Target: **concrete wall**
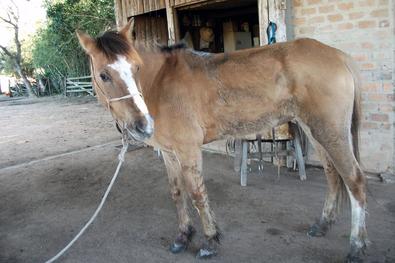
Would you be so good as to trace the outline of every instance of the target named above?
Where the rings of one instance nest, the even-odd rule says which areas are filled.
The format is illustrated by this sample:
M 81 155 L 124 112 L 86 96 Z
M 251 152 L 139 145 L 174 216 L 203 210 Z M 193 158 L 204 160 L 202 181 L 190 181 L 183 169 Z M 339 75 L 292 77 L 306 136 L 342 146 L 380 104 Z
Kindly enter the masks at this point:
M 364 169 L 371 172 L 395 172 L 395 162 L 394 93 L 395 74 L 394 76 L 395 38 L 394 25 L 395 21 L 394 14 L 394 0 L 305 0 L 290 0 L 289 23 L 287 24 L 292 32 L 288 34 L 296 38 L 307 37 L 314 38 L 344 51 L 352 56 L 358 63 L 363 80 L 362 93 L 362 100 L 363 116 L 361 134 L 361 158 Z M 313 155 L 309 157 L 313 161 L 317 158 Z

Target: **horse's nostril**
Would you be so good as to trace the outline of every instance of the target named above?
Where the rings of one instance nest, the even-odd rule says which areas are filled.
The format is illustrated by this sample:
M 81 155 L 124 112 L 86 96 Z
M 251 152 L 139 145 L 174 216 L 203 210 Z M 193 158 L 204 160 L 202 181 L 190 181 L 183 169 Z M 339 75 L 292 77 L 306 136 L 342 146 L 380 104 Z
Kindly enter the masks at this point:
M 141 132 L 145 132 L 145 122 L 143 120 L 139 120 L 135 122 L 135 126 L 137 130 Z

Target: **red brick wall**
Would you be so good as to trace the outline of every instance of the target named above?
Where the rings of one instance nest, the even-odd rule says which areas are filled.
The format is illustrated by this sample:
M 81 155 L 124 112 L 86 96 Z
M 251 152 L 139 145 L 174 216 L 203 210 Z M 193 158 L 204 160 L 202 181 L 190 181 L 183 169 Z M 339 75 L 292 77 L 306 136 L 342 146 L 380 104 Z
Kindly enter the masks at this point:
M 395 172 L 395 155 L 394 100 L 394 73 L 395 40 L 394 25 L 395 21 L 394 14 L 394 0 L 295 0 L 291 0 L 291 26 L 295 38 L 308 37 L 317 39 L 329 45 L 339 48 L 352 56 L 358 62 L 363 80 L 362 92 L 363 100 L 363 117 L 361 133 L 361 154 L 362 164 L 365 170 L 373 172 L 382 172 L 386 171 Z

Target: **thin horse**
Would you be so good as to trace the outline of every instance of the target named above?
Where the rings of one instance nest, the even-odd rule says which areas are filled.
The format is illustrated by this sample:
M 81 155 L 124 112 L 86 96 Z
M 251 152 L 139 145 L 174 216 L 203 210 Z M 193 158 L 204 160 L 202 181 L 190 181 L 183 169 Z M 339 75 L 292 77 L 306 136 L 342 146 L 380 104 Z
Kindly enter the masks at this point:
M 300 125 L 320 154 L 328 183 L 328 189 L 321 219 L 308 230 L 311 236 L 323 236 L 334 221 L 337 210 L 346 196 L 350 198 L 352 213 L 352 225 L 350 239 L 351 248 L 347 258 L 347 262 L 359 262 L 367 243 L 365 220 L 366 201 L 365 178 L 358 161 L 358 130 L 360 115 L 360 89 L 358 72 L 350 57 L 338 50 L 311 39 L 304 39 L 257 48 L 221 54 L 212 54 L 197 52 L 177 46 L 162 48 L 146 48 L 130 38 L 130 30 L 134 26 L 130 22 L 118 32 L 109 31 L 94 39 L 83 33 L 77 32 L 80 43 L 91 59 L 93 80 L 99 99 L 110 111 L 122 128 L 135 138 L 162 150 L 167 171 L 172 195 L 178 211 L 179 232 L 171 248 L 172 252 L 177 253 L 185 250 L 194 232 L 187 206 L 188 197 L 199 212 L 206 240 L 198 253 L 198 257 L 208 257 L 215 254 L 221 236 L 213 212 L 210 207 L 206 189 L 202 175 L 202 160 L 201 145 L 228 136 L 240 137 L 261 131 L 289 121 L 295 121 Z

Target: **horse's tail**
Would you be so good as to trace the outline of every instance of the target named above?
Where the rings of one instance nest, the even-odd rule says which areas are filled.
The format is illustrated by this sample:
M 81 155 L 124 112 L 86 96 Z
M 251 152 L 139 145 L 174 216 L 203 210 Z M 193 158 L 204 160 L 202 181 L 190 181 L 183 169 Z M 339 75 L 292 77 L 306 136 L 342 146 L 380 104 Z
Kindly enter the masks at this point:
M 346 65 L 353 77 L 354 83 L 354 98 L 352 118 L 351 127 L 351 131 L 353 147 L 354 154 L 357 161 L 360 162 L 359 143 L 359 131 L 362 111 L 361 113 L 361 95 L 360 86 L 361 84 L 359 71 L 357 66 L 351 57 L 347 56 L 345 60 Z
M 359 132 L 361 116 L 361 104 L 360 77 L 358 68 L 352 58 L 346 55 L 344 61 L 346 66 L 351 74 L 353 78 L 354 91 L 353 110 L 350 130 L 351 132 L 353 148 L 354 156 L 359 164 L 360 159 L 359 148 Z M 341 176 L 339 176 L 336 187 L 338 192 L 336 203 L 338 212 L 344 207 L 344 205 L 349 203 L 349 195 L 347 191 L 346 186 Z

